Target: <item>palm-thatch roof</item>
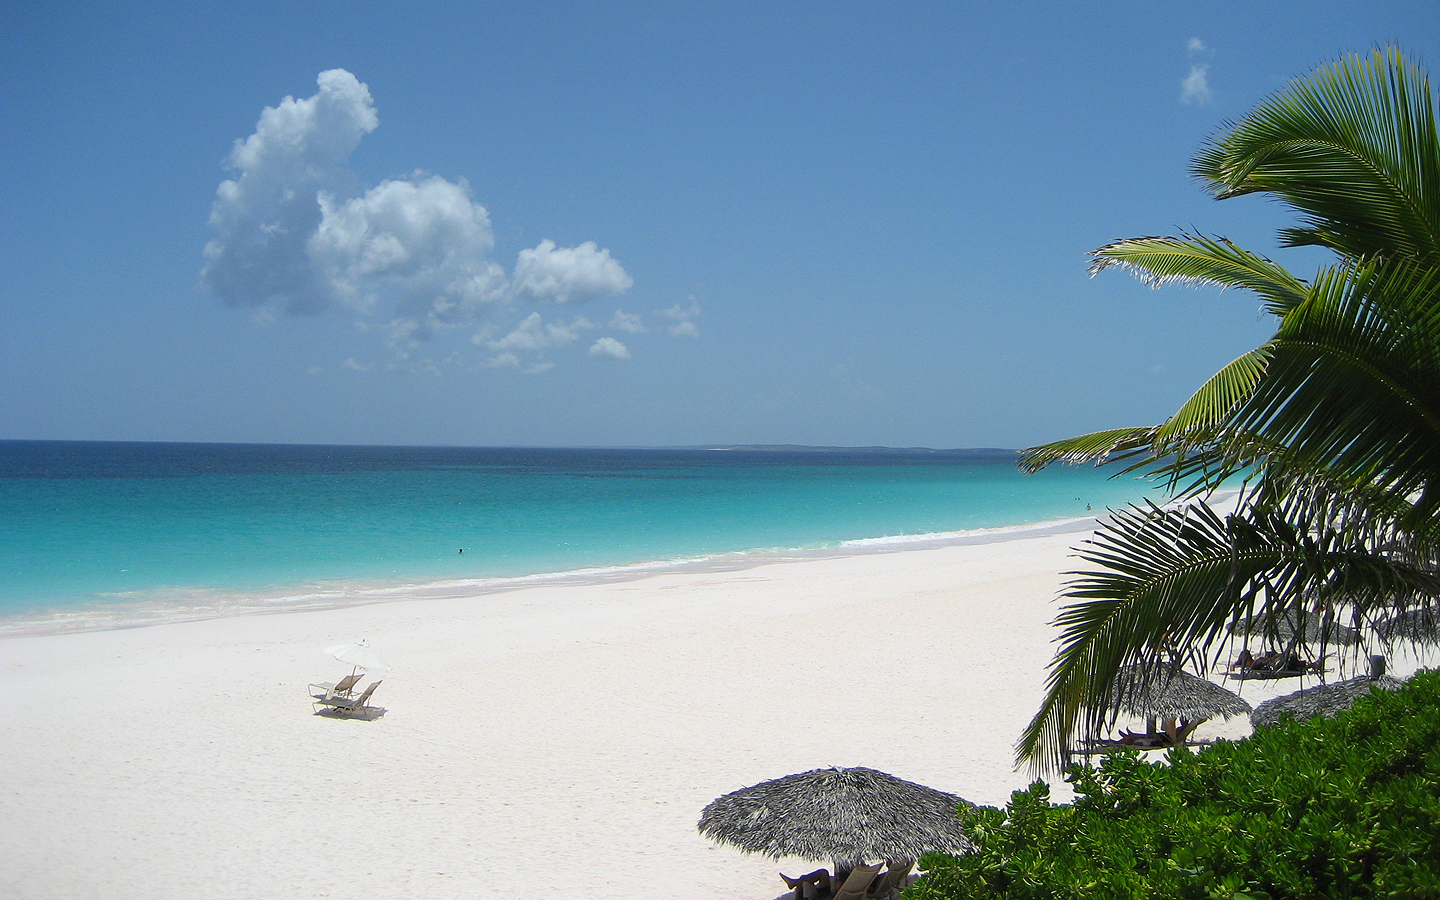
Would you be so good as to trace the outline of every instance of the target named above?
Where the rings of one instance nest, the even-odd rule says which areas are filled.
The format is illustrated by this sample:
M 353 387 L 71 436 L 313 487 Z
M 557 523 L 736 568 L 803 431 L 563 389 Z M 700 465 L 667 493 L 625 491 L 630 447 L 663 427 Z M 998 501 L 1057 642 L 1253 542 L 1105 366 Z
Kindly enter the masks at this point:
M 839 870 L 871 860 L 915 860 L 930 849 L 959 854 L 970 847 L 955 808 L 968 802 L 958 796 L 909 782 L 867 767 L 817 769 L 764 782 L 719 797 L 704 808 L 698 827 L 704 837 L 775 858 L 790 856 L 819 861 L 833 860 Z
M 1377 636 L 1388 644 L 1407 643 L 1422 645 L 1440 645 L 1440 608 L 1431 606 L 1412 609 L 1395 615 L 1377 624 L 1374 630 Z
M 1231 633 L 1248 638 L 1272 638 L 1287 643 L 1298 638 L 1301 643 L 1315 643 L 1352 645 L 1358 642 L 1360 635 L 1357 629 L 1340 624 L 1332 617 L 1308 611 L 1299 614 L 1292 610 L 1272 618 L 1258 616 L 1241 619 L 1230 626 Z
M 1251 706 L 1236 694 L 1223 687 L 1183 671 L 1133 665 L 1119 670 L 1109 698 L 1109 709 L 1142 718 L 1195 719 L 1244 715 L 1251 712 Z
M 1350 707 L 1356 700 L 1369 694 L 1375 688 L 1392 691 L 1402 686 L 1403 682 L 1389 676 L 1374 677 L 1367 675 L 1340 682 L 1315 686 L 1263 702 L 1250 716 L 1252 725 L 1256 727 L 1275 725 L 1284 715 L 1293 715 L 1298 721 L 1305 721 L 1318 715 L 1329 718 Z

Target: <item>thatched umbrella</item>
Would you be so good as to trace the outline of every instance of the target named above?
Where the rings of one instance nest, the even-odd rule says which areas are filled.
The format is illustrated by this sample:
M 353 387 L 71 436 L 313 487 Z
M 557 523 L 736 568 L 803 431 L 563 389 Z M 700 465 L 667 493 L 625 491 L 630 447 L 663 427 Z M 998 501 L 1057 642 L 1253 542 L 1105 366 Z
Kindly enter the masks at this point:
M 1247 637 L 1267 637 L 1267 627 L 1273 625 L 1275 637 L 1282 642 L 1288 643 L 1298 638 L 1301 643 L 1321 643 L 1345 645 L 1352 645 L 1358 642 L 1360 636 L 1357 629 L 1339 624 L 1333 617 L 1307 611 L 1298 615 L 1292 610 L 1276 618 L 1270 624 L 1263 615 L 1243 619 L 1229 626 L 1231 633 Z
M 1224 718 L 1251 713 L 1251 706 L 1236 694 L 1221 686 L 1186 672 L 1177 670 L 1152 669 L 1147 679 L 1141 666 L 1128 666 L 1119 670 L 1109 698 L 1109 708 L 1140 718 L 1185 719 L 1212 718 L 1218 716 Z
M 1432 607 L 1420 607 L 1397 614 L 1377 624 L 1374 629 L 1377 636 L 1388 644 L 1403 642 L 1422 645 L 1440 645 L 1440 608 Z
M 929 850 L 963 853 L 971 846 L 961 828 L 956 806 L 968 803 L 957 796 L 903 780 L 866 767 L 818 769 L 767 781 L 722 796 L 705 806 L 697 827 L 704 837 L 777 859 L 790 855 L 816 861 L 833 860 L 838 875 L 869 860 L 913 861 Z
M 1390 691 L 1399 689 L 1404 683 L 1392 677 L 1366 675 L 1340 682 L 1315 686 L 1263 702 L 1250 716 L 1253 727 L 1274 725 L 1286 714 L 1293 715 L 1297 721 L 1306 721 L 1317 715 L 1329 718 L 1350 707 L 1357 699 L 1369 695 L 1374 688 Z
M 1147 720 L 1149 734 L 1155 735 L 1155 719 L 1164 720 L 1163 729 L 1173 743 L 1182 743 L 1199 724 L 1217 716 L 1226 719 L 1251 712 L 1251 706 L 1236 694 L 1218 685 L 1183 671 L 1165 668 L 1147 669 L 1134 664 L 1119 670 L 1107 701 L 1107 709 Z

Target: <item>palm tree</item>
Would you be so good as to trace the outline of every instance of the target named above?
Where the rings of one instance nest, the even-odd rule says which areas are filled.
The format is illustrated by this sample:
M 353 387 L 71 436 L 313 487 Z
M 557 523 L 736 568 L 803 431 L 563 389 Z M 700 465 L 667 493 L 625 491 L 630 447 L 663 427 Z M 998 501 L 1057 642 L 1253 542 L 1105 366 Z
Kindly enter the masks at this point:
M 1061 646 L 1050 666 L 1045 700 L 1019 741 L 1017 759 L 1040 771 L 1059 768 L 1079 733 L 1095 734 L 1114 714 L 1104 702 L 1121 667 L 1212 666 L 1226 646 L 1227 625 L 1255 615 L 1273 626 L 1305 609 L 1340 607 L 1357 623 L 1440 593 L 1440 153 L 1436 100 L 1425 71 L 1392 47 L 1324 66 L 1271 97 L 1200 150 L 1191 171 L 1219 199 L 1263 191 L 1297 209 L 1301 223 L 1280 233 L 1287 246 L 1319 245 L 1337 256 L 1308 281 L 1223 239 L 1191 234 L 1123 240 L 1094 251 L 1091 273 L 1119 266 L 1155 286 L 1182 281 L 1251 290 L 1279 321 L 1274 337 L 1220 369 L 1163 425 L 1112 430 L 1027 449 L 1021 465 L 1033 471 L 1055 461 L 1126 460 L 1129 467 L 1165 479 L 1181 503 L 1115 513 L 1079 552 L 1090 568 L 1072 574 L 1058 619 Z M 1202 501 L 1235 477 L 1244 483 L 1234 514 L 1221 517 Z

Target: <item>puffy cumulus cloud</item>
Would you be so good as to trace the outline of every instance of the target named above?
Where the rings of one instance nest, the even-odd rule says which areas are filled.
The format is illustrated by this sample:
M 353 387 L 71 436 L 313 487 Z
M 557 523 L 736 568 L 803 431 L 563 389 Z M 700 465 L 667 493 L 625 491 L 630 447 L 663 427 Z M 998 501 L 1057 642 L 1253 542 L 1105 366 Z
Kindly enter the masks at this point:
M 589 355 L 593 357 L 607 357 L 619 360 L 626 360 L 631 358 L 630 352 L 623 343 L 612 337 L 600 337 L 589 349 Z
M 663 311 L 662 314 L 675 322 L 667 329 L 670 334 L 677 337 L 698 337 L 699 331 L 693 320 L 701 314 L 701 309 L 698 303 L 692 297 L 689 304 L 684 306 L 677 304 Z
M 335 310 L 376 321 L 359 329 L 380 334 L 398 359 L 406 359 L 439 332 L 524 314 L 511 308 L 521 297 L 560 301 L 624 292 L 634 283 L 621 264 L 593 242 L 567 248 L 548 240 L 520 255 L 512 278 L 490 256 L 495 243 L 488 211 L 472 197 L 467 183 L 421 172 L 356 189 L 356 177 L 345 168 L 349 155 L 380 122 L 368 87 L 342 68 L 320 73 L 317 94 L 303 99 L 288 97 L 262 111 L 254 133 L 235 144 L 225 163 L 236 174 L 220 184 L 209 218 L 213 238 L 206 246 L 202 279 L 226 304 L 254 308 L 261 321 L 274 321 L 276 308 L 297 315 Z M 538 338 L 526 331 L 528 318 L 507 339 L 517 342 L 498 349 L 513 351 L 532 338 L 548 348 L 575 341 L 579 323 L 538 325 Z
M 595 242 L 587 241 L 574 248 L 558 248 L 553 241 L 545 239 L 534 249 L 520 251 L 514 273 L 515 289 L 538 299 L 552 299 L 562 303 L 574 298 L 621 293 L 633 285 L 633 280 L 607 250 L 598 248 Z
M 281 185 L 297 177 L 312 180 L 324 177 L 345 161 L 364 135 L 378 127 L 378 117 L 368 87 L 346 70 L 336 68 L 317 75 L 318 94 L 303 101 L 287 96 L 276 106 L 263 109 L 254 134 L 242 141 L 236 140 L 229 159 L 231 165 L 242 173 L 242 186 L 253 188 L 258 185 L 275 186 L 272 179 L 278 179 Z
M 473 321 L 481 306 L 504 299 L 506 280 L 503 270 L 486 256 L 494 244 L 487 210 L 471 200 L 467 186 L 435 176 L 417 176 L 412 180 L 388 180 L 354 198 L 342 200 L 329 191 L 317 195 L 322 219 L 307 240 L 307 251 L 327 296 L 340 308 L 360 314 L 375 313 L 378 300 L 390 299 L 402 310 L 427 318 L 431 326 Z
M 307 249 L 307 241 L 320 225 L 322 215 L 316 188 L 339 177 L 342 165 L 363 136 L 379 125 L 368 88 L 343 69 L 320 73 L 318 94 L 300 101 L 288 96 L 276 107 L 266 107 L 252 136 L 236 142 L 226 162 L 238 175 L 221 183 L 208 221 L 215 238 L 205 246 L 206 265 L 201 277 L 227 304 L 256 307 L 278 297 L 293 312 L 318 312 L 328 304 Z
M 1206 52 L 1209 49 L 1200 37 L 1191 37 L 1187 44 L 1187 50 L 1192 53 Z

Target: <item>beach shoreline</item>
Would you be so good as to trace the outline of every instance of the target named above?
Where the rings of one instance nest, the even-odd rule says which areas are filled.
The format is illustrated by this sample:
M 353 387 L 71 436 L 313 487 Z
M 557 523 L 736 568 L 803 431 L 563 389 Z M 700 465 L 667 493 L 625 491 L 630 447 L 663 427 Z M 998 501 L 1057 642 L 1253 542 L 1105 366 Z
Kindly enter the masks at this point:
M 1056 633 L 1050 625 L 1078 535 L 1065 532 L 983 543 L 774 562 L 730 571 L 663 572 L 629 580 L 535 585 L 498 594 L 436 598 L 77 633 L 0 637 L 0 699 L 8 718 L 0 759 L 0 895 L 8 897 L 457 897 L 583 893 L 592 897 L 773 898 L 784 890 L 776 872 L 809 871 L 812 862 L 747 856 L 699 837 L 695 825 L 706 802 L 740 787 L 816 767 L 865 765 L 987 805 L 1001 805 L 1031 778 L 1012 767 L 1014 741 L 1039 704 Z M 306 685 L 349 673 L 321 649 L 364 636 L 393 664 L 372 699 L 390 712 L 372 723 L 314 716 Z M 1302 686 L 1292 679 L 1243 689 L 1251 704 Z M 1240 736 L 1248 723 L 1202 727 L 1198 737 Z
M 0 616 L 0 636 L 36 635 L 111 630 L 236 616 L 324 610 L 412 600 L 459 598 L 505 593 L 545 584 L 582 586 L 640 579 L 667 573 L 733 572 L 778 563 L 990 543 L 1051 534 L 1081 534 L 1093 532 L 1097 519 L 1088 516 L 1014 525 L 949 532 L 895 535 L 846 541 L 824 546 L 780 549 L 766 548 L 673 559 L 657 559 L 607 566 L 509 576 L 458 578 L 307 582 L 258 590 L 219 590 L 203 586 L 176 587 L 143 592 L 150 600 L 137 602 L 133 591 L 107 594 L 105 601 Z

